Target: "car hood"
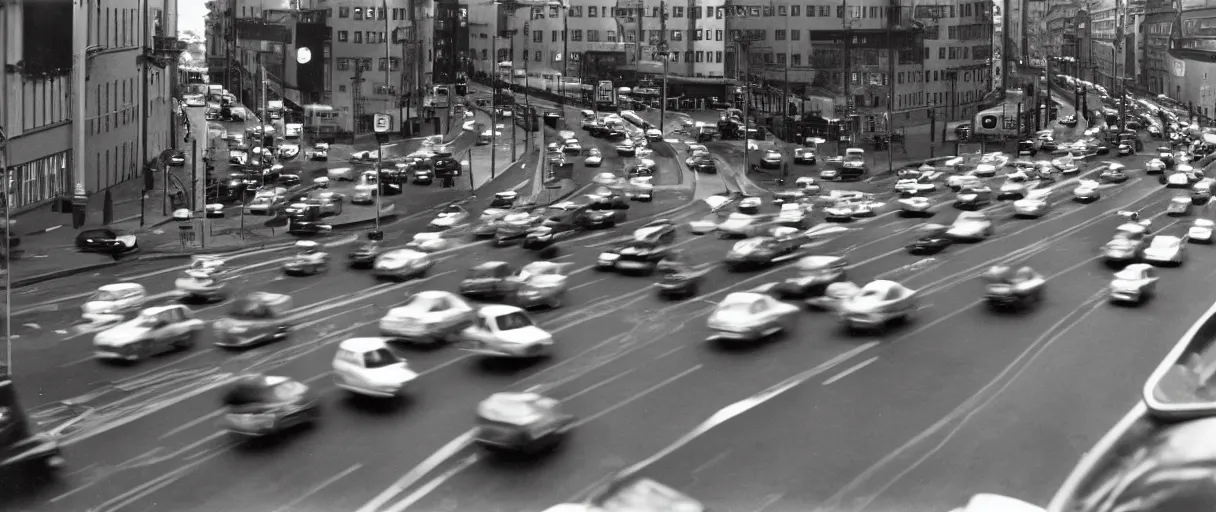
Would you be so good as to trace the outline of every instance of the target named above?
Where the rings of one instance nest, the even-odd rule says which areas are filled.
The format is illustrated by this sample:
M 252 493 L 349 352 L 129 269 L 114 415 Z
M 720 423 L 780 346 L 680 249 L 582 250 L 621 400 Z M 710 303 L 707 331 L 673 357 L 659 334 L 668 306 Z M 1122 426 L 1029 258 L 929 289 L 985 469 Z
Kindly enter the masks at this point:
M 759 318 L 749 312 L 732 310 L 715 310 L 709 318 L 709 322 L 731 325 L 744 325 L 753 323 Z
M 950 234 L 977 234 L 981 232 L 986 228 L 985 224 L 978 222 L 967 222 L 963 223 L 957 223 L 951 226 L 946 232 Z
M 536 326 L 529 325 L 529 326 L 517 329 L 506 331 L 499 331 L 496 336 L 499 341 L 510 343 L 533 343 L 543 341 L 551 338 L 550 334 Z
M 149 333 L 151 329 L 137 325 L 131 322 L 126 322 L 110 328 L 96 335 L 94 340 L 94 344 L 100 346 L 120 346 L 141 339 Z

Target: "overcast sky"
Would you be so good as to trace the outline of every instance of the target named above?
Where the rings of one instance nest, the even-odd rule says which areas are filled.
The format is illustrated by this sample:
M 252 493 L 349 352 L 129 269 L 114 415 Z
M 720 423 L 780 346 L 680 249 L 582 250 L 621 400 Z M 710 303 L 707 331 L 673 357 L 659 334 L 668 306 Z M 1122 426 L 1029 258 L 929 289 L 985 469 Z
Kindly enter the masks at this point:
M 179 32 L 183 32 L 187 30 L 195 31 L 200 37 L 204 36 L 205 27 L 204 20 L 207 13 L 206 0 L 178 0 L 178 24 Z

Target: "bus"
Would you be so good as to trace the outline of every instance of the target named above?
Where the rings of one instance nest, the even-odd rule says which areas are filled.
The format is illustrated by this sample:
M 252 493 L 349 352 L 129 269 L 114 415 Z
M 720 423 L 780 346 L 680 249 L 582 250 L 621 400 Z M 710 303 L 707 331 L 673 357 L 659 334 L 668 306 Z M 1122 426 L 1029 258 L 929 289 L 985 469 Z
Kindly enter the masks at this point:
M 616 92 L 611 81 L 600 81 L 595 91 L 595 108 L 597 112 L 617 112 L 617 107 Z
M 343 124 L 340 112 L 330 105 L 309 104 L 304 106 L 304 119 L 303 128 L 304 136 L 316 142 L 335 142 L 338 134 L 342 129 Z

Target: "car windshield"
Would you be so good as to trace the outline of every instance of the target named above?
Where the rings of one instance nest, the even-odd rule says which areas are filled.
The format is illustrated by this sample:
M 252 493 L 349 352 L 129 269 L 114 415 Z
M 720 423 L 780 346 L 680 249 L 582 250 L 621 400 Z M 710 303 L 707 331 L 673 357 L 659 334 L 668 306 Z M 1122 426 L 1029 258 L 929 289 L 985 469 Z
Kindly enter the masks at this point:
M 364 353 L 364 366 L 369 369 L 386 367 L 397 363 L 402 360 L 386 348 L 382 348 Z
M 239 299 L 233 303 L 229 310 L 229 316 L 242 319 L 267 319 L 273 316 L 272 310 L 264 303 L 260 301 L 252 299 L 245 298 Z
M 500 316 L 495 319 L 498 330 L 503 331 L 513 330 L 528 327 L 533 325 L 531 319 L 525 314 L 519 311 Z
M 1155 237 L 1151 243 L 1151 247 L 1156 248 L 1171 248 L 1178 245 L 1178 239 L 1171 237 Z
M 114 301 L 122 299 L 125 294 L 120 292 L 112 291 L 100 290 L 89 297 L 88 301 Z
M 469 276 L 470 279 L 482 279 L 499 277 L 501 274 L 501 266 L 484 266 L 482 267 L 476 267 L 471 270 Z

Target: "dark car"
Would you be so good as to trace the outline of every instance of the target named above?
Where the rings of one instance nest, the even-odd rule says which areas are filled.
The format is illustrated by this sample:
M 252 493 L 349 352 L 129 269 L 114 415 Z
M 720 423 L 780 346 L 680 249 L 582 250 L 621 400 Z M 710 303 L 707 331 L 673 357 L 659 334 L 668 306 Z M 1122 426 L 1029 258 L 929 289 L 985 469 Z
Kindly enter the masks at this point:
M 706 156 L 702 156 L 695 159 L 690 166 L 693 171 L 703 173 L 716 174 L 717 170 L 716 165 L 712 157 Z
M 689 298 L 697 295 L 699 291 L 699 286 L 707 271 L 702 270 L 695 270 L 683 265 L 669 267 L 657 284 L 659 297 L 670 299 Z
M 371 268 L 376 258 L 382 251 L 380 243 L 376 241 L 367 241 L 356 246 L 348 255 L 348 260 L 351 267 L 360 268 Z
M 294 203 L 287 208 L 291 210 L 288 217 L 288 232 L 292 234 L 315 234 L 329 231 L 333 228 L 323 221 L 322 207 L 319 200 L 307 200 L 307 202 L 301 203 Z
M 1074 116 L 1066 116 L 1059 119 L 1059 124 L 1069 127 L 1073 127 L 1077 126 L 1078 122 L 1077 118 Z
M 625 221 L 629 204 L 623 200 L 619 200 L 615 197 L 601 197 L 593 201 L 576 219 L 576 223 L 588 229 L 601 229 L 614 227 L 617 223 Z
M 413 180 L 413 185 L 422 186 L 432 185 L 435 174 L 430 168 L 420 168 L 416 167 L 412 170 Z
M 1108 144 L 1094 141 L 1096 142 L 1091 142 L 1086 145 L 1087 151 L 1097 155 L 1106 155 L 1110 153 L 1110 148 Z
M 1059 147 L 1057 142 L 1053 140 L 1041 140 L 1040 150 L 1050 152 L 1058 151 Z
M 228 432 L 242 436 L 259 437 L 274 434 L 295 427 L 310 424 L 319 419 L 319 404 L 315 392 L 303 383 L 285 377 L 262 375 L 249 375 L 240 378 L 226 389 L 223 396 L 224 413 L 223 424 Z
M 936 236 L 926 236 L 918 238 L 906 247 L 909 253 L 914 254 L 936 254 L 947 248 L 953 242 L 948 237 Z
M 614 268 L 622 273 L 634 272 L 648 274 L 655 270 L 659 262 L 667 257 L 671 253 L 670 246 L 652 241 L 637 240 L 628 243 L 614 250 L 618 257 Z
M 626 168 L 626 177 L 630 179 L 638 177 L 650 177 L 654 175 L 653 169 L 645 164 L 641 165 L 632 165 Z
M 436 156 L 433 162 L 435 175 L 441 178 L 459 177 L 461 173 L 461 166 L 458 160 L 457 160 L 449 154 L 445 156 Z
M 1035 156 L 1039 150 L 1035 140 L 1023 140 L 1018 143 L 1017 150 L 1017 155 L 1024 155 Z
M 725 263 L 728 269 L 735 271 L 772 265 L 779 258 L 790 255 L 798 250 L 806 240 L 800 236 L 761 236 L 743 240 L 735 244 L 727 254 L 725 259 Z
M 583 211 L 573 211 L 551 217 L 527 232 L 523 242 L 523 249 L 545 249 L 560 239 L 569 237 L 581 230 L 580 219 Z
M 605 122 L 601 120 L 597 120 L 595 123 L 587 127 L 587 130 L 591 136 L 596 137 L 603 137 L 607 136 L 608 132 L 608 128 Z
M 186 157 L 183 151 L 174 151 L 170 153 L 167 159 L 167 165 L 175 167 L 181 167 L 185 165 L 186 161 Z
M 127 234 L 121 231 L 105 227 L 100 228 L 87 228 L 79 232 L 75 240 L 75 246 L 81 252 L 99 253 L 112 255 L 116 257 L 139 249 L 137 239 L 134 234 Z

